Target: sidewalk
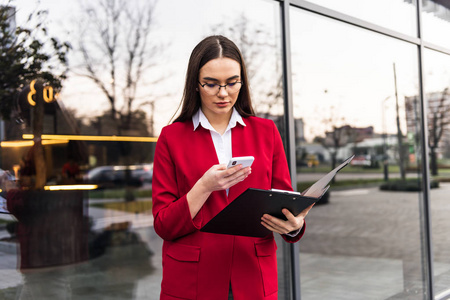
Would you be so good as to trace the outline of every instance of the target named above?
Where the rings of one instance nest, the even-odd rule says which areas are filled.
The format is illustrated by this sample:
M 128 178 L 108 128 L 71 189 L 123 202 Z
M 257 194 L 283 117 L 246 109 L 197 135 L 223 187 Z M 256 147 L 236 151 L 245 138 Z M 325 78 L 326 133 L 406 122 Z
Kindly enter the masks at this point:
M 162 278 L 161 257 L 162 241 L 153 230 L 153 216 L 149 214 L 139 214 L 89 207 L 89 216 L 95 220 L 93 229 L 98 232 L 114 223 L 131 222 L 130 231 L 114 233 L 114 242 L 116 246 L 108 247 L 103 255 L 85 262 L 68 266 L 36 270 L 23 273 L 17 270 L 17 244 L 0 242 L 0 295 L 0 299 L 9 300 L 15 299 L 16 293 L 38 297 L 32 299 L 63 299 L 70 294 L 72 300 L 101 299 L 159 299 L 161 276 Z M 0 237 L 10 236 L 5 230 L 0 230 Z M 56 280 L 57 284 L 53 284 Z
M 420 232 L 419 193 L 382 192 L 375 188 L 358 189 L 335 191 L 331 190 L 330 204 L 315 206 L 308 215 L 306 234 L 300 242 L 301 293 L 304 300 L 321 300 L 326 299 L 341 300 L 422 299 Z M 89 261 L 52 270 L 41 270 L 32 274 L 23 274 L 16 270 L 16 255 L 0 249 L 0 299 L 13 299 L 16 292 L 35 292 L 37 287 L 49 286 L 49 292 L 70 293 L 72 300 L 104 299 L 159 299 L 160 285 L 162 275 L 161 260 L 162 240 L 154 233 L 152 214 L 133 214 L 90 207 L 88 212 L 96 221 L 94 228 L 98 231 L 114 223 L 131 222 L 131 231 L 139 237 L 139 243 L 121 243 L 121 241 L 130 241 L 132 236 L 124 232 L 114 235 L 115 246 L 109 247 L 103 255 Z M 441 184 L 440 188 L 431 190 L 432 201 L 434 265 L 436 294 L 449 288 L 450 279 L 450 236 L 447 232 L 450 228 L 450 202 L 448 198 L 450 184 Z M 58 285 L 48 285 L 55 275 L 64 280 Z M 278 251 L 283 251 L 279 244 Z M 7 297 L 2 298 L 7 290 Z
M 419 194 L 415 192 L 392 192 L 380 191 L 377 187 L 339 191 L 331 191 L 330 204 L 314 206 L 307 217 L 307 229 L 304 237 L 300 242 L 300 253 L 302 299 L 311 300 L 334 299 L 332 300 L 367 299 L 379 300 L 384 299 L 423 299 L 422 292 L 423 282 L 421 266 L 422 260 Z M 448 231 L 450 227 L 450 202 L 448 198 L 450 191 L 450 184 L 443 183 L 440 188 L 431 190 L 434 261 L 435 289 L 436 293 L 450 288 L 450 253 L 448 249 L 450 238 Z

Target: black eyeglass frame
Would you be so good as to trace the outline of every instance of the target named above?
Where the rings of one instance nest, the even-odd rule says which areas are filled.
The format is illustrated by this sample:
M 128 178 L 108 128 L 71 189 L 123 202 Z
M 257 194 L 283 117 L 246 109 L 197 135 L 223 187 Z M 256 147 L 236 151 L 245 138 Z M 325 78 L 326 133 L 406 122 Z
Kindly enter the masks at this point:
M 224 85 L 216 84 L 215 83 L 213 84 L 219 86 L 219 90 L 216 92 L 219 93 L 221 88 L 224 87 L 227 92 L 229 91 L 225 88 L 230 84 L 235 84 L 240 83 L 242 88 L 243 81 L 238 81 L 234 82 L 228 83 Z M 199 80 L 198 83 L 203 89 L 204 87 L 204 86 L 209 84 L 211 83 L 208 83 L 202 84 Z M 240 88 L 239 89 L 240 91 Z

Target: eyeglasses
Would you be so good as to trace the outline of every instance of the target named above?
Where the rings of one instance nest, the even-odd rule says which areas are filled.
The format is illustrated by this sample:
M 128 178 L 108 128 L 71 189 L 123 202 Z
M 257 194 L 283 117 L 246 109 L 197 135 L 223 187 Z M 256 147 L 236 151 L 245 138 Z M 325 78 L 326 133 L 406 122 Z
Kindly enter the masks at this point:
M 203 89 L 204 89 L 207 94 L 211 95 L 215 95 L 219 93 L 221 87 L 225 88 L 228 93 L 229 94 L 233 94 L 238 93 L 242 85 L 242 82 L 236 81 L 237 82 L 233 82 L 222 85 L 210 83 L 200 84 L 202 83 L 198 82 Z

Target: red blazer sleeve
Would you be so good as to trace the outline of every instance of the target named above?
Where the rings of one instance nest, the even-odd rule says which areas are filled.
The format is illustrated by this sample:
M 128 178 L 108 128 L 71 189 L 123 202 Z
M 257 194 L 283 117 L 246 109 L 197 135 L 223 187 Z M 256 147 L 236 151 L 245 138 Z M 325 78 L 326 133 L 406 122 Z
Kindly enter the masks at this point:
M 167 138 L 165 129 L 163 129 L 157 143 L 155 151 L 152 186 L 152 194 L 153 206 L 152 211 L 154 218 L 154 227 L 157 234 L 165 240 L 173 240 L 191 233 L 199 229 L 201 222 L 201 214 L 198 214 L 194 220 L 191 217 L 189 208 L 185 194 L 180 194 L 176 178 L 176 170 Z
M 273 162 L 272 169 L 273 167 L 272 176 L 272 188 L 279 189 L 288 190 L 292 191 L 291 179 L 290 175 L 287 161 L 281 137 L 278 130 L 274 124 L 273 128 L 274 142 L 274 149 Z M 292 237 L 286 235 L 282 235 L 282 238 L 286 241 L 290 243 L 294 243 L 300 240 L 304 233 L 306 224 L 304 224 L 300 232 L 296 236 Z

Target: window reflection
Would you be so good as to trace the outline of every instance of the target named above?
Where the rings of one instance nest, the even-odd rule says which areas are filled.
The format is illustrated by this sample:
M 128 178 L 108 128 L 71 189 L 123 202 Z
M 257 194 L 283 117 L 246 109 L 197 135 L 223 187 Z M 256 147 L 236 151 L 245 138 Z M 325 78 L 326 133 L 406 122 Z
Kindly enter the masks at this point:
M 347 0 L 343 1 L 323 0 L 308 0 L 308 1 L 359 19 L 370 22 L 383 27 L 394 30 L 407 35 L 417 36 L 417 23 L 415 1 L 411 0 L 385 0 L 379 1 L 367 0 L 363 1 L 359 0 Z
M 251 89 L 251 94 L 256 114 L 261 117 L 270 119 L 274 121 L 283 139 L 285 139 L 285 125 L 283 99 L 283 89 L 282 76 L 280 35 L 278 25 L 280 21 L 278 16 L 279 6 L 274 2 L 270 3 L 267 1 L 262 2 L 268 7 L 261 8 L 261 1 L 255 1 L 259 7 L 258 13 L 266 15 L 273 19 L 273 22 L 266 23 L 263 18 L 257 18 L 247 9 L 239 13 L 231 14 L 229 18 L 223 20 L 212 25 L 212 32 L 215 34 L 220 34 L 228 37 L 235 42 L 240 49 L 245 61 Z
M 1 168 L 9 172 L 0 173 L 1 184 L 0 221 L 0 274 L 6 273 L 11 281 L 0 284 L 0 298 L 8 299 L 33 297 L 63 299 L 69 298 L 92 299 L 115 297 L 126 299 L 159 297 L 161 277 L 161 239 L 154 233 L 151 206 L 152 160 L 158 133 L 170 120 L 181 97 L 186 65 L 192 46 L 205 36 L 213 33 L 224 34 L 236 40 L 239 47 L 247 50 L 247 61 L 253 64 L 252 92 L 259 113 L 282 124 L 283 112 L 279 37 L 279 3 L 275 1 L 233 1 L 227 4 L 231 9 L 223 10 L 223 2 L 198 1 L 160 1 L 156 3 L 149 1 L 101 1 L 80 5 L 72 3 L 41 3 L 39 8 L 48 10 L 50 32 L 65 42 L 69 31 L 72 47 L 68 60 L 72 71 L 64 82 L 57 101 L 45 103 L 40 114 L 42 125 L 37 132 L 34 127 L 35 111 L 28 100 L 29 89 L 24 91 L 14 107 L 11 120 L 2 124 L 5 133 L 1 141 Z M 23 24 L 33 7 L 17 4 L 17 25 Z M 284 283 L 283 254 L 279 257 L 280 279 Z M 287 286 L 280 284 L 280 297 L 289 293 Z M 118 19 L 110 18 L 113 13 L 118 13 Z M 41 184 L 36 190 L 36 177 Z M 47 88 L 46 98 L 51 97 Z M 39 160 L 35 154 L 38 147 Z
M 423 23 L 422 27 L 423 31 L 423 36 L 424 40 L 432 43 L 439 46 L 443 47 L 450 48 L 450 40 L 447 35 L 442 33 L 449 31 L 450 27 L 450 4 L 446 1 L 438 1 L 428 0 L 422 2 L 422 17 Z
M 296 9 L 291 9 L 291 33 L 293 72 L 294 116 L 297 121 L 297 180 L 301 190 L 352 153 L 356 155 L 352 165 L 341 171 L 331 185 L 330 193 L 313 208 L 308 215 L 308 231 L 300 245 L 302 299 L 326 299 L 346 291 L 346 299 L 386 299 L 390 298 L 407 299 L 421 299 L 424 289 L 422 273 L 422 241 L 420 231 L 419 201 L 421 146 L 418 136 L 419 128 L 407 124 L 419 124 L 420 105 L 411 110 L 407 100 L 418 95 L 418 81 L 417 50 L 415 46 L 372 33 Z M 402 186 L 402 191 L 391 191 L 392 186 Z
M 82 33 L 73 45 L 83 51 L 69 51 L 69 64 L 72 69 L 60 90 L 54 85 L 52 103 L 49 84 L 42 85 L 43 110 L 38 115 L 28 99 L 33 78 L 24 81 L 15 98 L 10 121 L 0 122 L 0 275 L 0 298 L 9 299 L 41 296 L 48 299 L 120 297 L 126 299 L 158 296 L 161 277 L 161 240 L 152 229 L 151 206 L 151 185 L 154 144 L 159 131 L 171 118 L 181 97 L 185 67 L 191 47 L 204 36 L 214 33 L 228 35 L 242 49 L 250 71 L 253 97 L 258 115 L 274 119 L 282 135 L 284 131 L 281 71 L 279 2 L 270 0 L 229 1 L 225 10 L 222 2 L 205 0 L 185 1 L 159 1 L 155 7 L 152 2 L 128 1 L 121 12 L 117 34 L 130 41 L 121 45 L 114 54 L 92 50 L 102 41 L 93 23 L 117 10 L 116 1 L 101 1 L 82 7 L 73 2 L 41 3 L 41 8 L 49 10 L 49 32 L 63 42 Z M 354 152 L 357 156 L 348 171 L 339 174 L 330 191 L 309 214 L 307 234 L 301 244 L 302 299 L 334 298 L 344 288 L 348 299 L 375 298 L 422 299 L 427 292 L 423 287 L 420 193 L 417 188 L 421 183 L 420 99 L 418 95 L 417 54 L 415 47 L 292 8 L 291 27 L 298 190 L 302 190 L 343 158 Z M 436 113 L 447 107 L 450 64 L 446 55 L 426 50 L 424 61 L 430 147 L 434 144 L 436 164 L 431 162 L 432 184 L 447 177 L 449 149 L 447 126 L 432 126 L 440 119 Z M 411 36 L 416 36 L 415 2 L 407 0 L 383 1 L 341 1 L 309 0 L 318 5 Z M 431 190 L 435 282 L 436 293 L 448 293 L 446 182 L 440 182 L 439 187 Z M 443 1 L 422 1 L 423 40 L 450 49 L 450 41 L 444 34 L 448 25 L 448 9 Z M 153 19 L 145 55 L 150 56 L 146 68 L 127 77 L 126 61 L 138 67 L 138 59 L 131 62 L 126 50 L 136 36 L 128 33 L 140 21 L 145 22 L 150 15 Z M 280 298 L 290 293 L 287 281 L 288 259 L 279 252 Z M 388 186 L 402 176 L 402 167 L 412 192 L 379 190 L 381 184 Z M 17 4 L 17 13 L 7 27 L 25 24 L 33 5 Z M 109 56 L 117 59 L 115 74 L 111 72 Z M 101 21 L 99 28 L 114 29 L 114 24 Z M 67 15 L 76 15 L 74 23 L 67 21 Z M 357 283 L 357 291 L 348 286 L 348 282 Z M 35 120 L 42 121 L 38 129 L 34 124 Z
M 426 50 L 424 59 L 425 89 L 425 96 L 428 102 L 428 114 L 427 118 L 430 149 L 430 173 L 433 179 L 440 180 L 440 188 L 431 191 L 431 202 L 433 248 L 435 275 L 434 273 L 435 294 L 448 295 L 448 285 L 446 279 L 449 273 L 447 251 L 449 244 L 446 233 L 449 227 L 447 220 L 448 208 L 447 210 L 448 189 L 450 185 L 446 183 L 448 176 L 448 168 L 450 161 L 450 148 L 449 105 L 450 97 L 448 93 L 450 75 L 447 70 L 450 66 L 450 57 L 446 55 L 430 50 Z
M 115 107 L 106 112 L 93 110 L 91 106 L 80 106 L 77 100 L 71 108 L 65 108 L 63 98 L 56 97 L 56 83 L 49 80 L 51 67 L 40 63 L 44 56 L 28 59 L 36 64 L 26 64 L 29 74 L 11 74 L 11 78 L 17 78 L 22 86 L 2 85 L 2 111 L 4 118 L 1 123 L 1 162 L 2 174 L 0 182 L 1 197 L 0 258 L 3 277 L 10 277 L 9 281 L 0 285 L 0 299 L 70 299 L 77 296 L 97 299 L 109 294 L 127 299 L 134 297 L 140 281 L 157 270 L 152 259 L 160 241 L 152 232 L 151 203 L 152 158 L 155 139 L 151 140 L 153 129 L 145 111 L 130 106 L 119 113 Z M 97 167 L 114 171 L 106 177 L 89 176 Z M 129 79 L 130 85 L 123 90 L 128 101 L 132 96 L 133 85 Z M 4 99 L 13 100 L 5 114 Z M 30 21 L 28 25 L 35 36 L 40 37 Z M 14 97 L 5 96 L 5 91 L 15 90 Z M 2 43 L 2 47 L 14 47 L 15 43 Z M 2 57 L 16 51 L 6 51 L 2 48 Z M 29 42 L 36 50 L 39 44 Z M 89 115 L 83 118 L 79 117 L 80 113 Z M 22 33 L 21 38 L 27 39 L 27 35 Z M 84 86 L 78 86 L 77 90 L 83 90 Z M 94 139 L 81 135 L 86 133 Z M 43 70 L 31 68 L 41 66 Z M 19 16 L 16 24 L 21 25 Z M 3 31 L 0 36 L 6 37 Z

